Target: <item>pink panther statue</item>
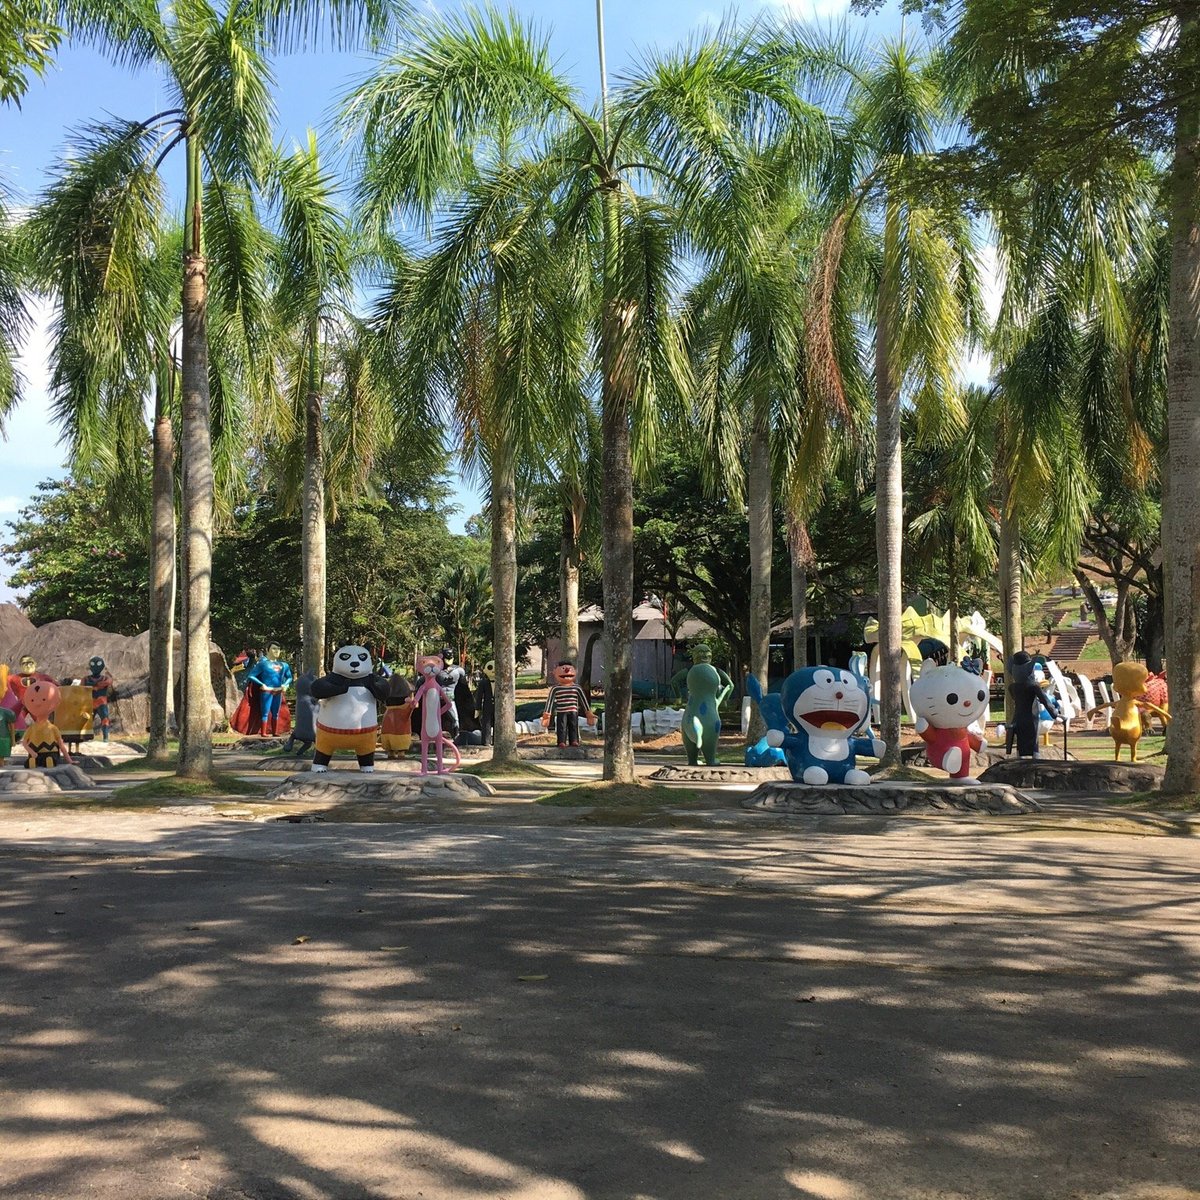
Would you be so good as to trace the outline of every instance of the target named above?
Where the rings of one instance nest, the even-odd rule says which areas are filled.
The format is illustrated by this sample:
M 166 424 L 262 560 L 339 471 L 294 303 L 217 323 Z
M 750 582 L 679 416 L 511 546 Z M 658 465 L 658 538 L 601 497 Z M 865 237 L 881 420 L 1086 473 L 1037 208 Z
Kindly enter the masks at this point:
M 421 775 L 429 775 L 428 758 L 429 745 L 433 745 L 435 749 L 437 774 L 443 774 L 461 765 L 461 756 L 453 741 L 443 733 L 442 716 L 451 709 L 451 699 L 437 679 L 437 673 L 445 667 L 444 660 L 438 655 L 421 656 L 416 663 L 421 682 L 413 699 L 420 716 Z M 448 747 L 454 756 L 454 768 L 445 768 L 443 760 L 443 747 Z

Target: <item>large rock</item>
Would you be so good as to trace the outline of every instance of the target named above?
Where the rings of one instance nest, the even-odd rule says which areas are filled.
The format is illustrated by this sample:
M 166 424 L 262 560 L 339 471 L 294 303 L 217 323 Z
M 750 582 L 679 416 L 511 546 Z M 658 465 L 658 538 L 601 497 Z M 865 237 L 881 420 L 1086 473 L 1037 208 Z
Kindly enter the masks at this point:
M 792 815 L 902 815 L 908 812 L 951 811 L 1011 815 L 1041 811 L 1036 802 L 1010 786 L 999 784 L 917 784 L 883 783 L 860 786 L 811 786 L 794 783 L 767 782 L 763 784 L 742 801 L 742 808 Z
M 29 654 L 37 661 L 38 668 L 56 679 L 81 678 L 87 673 L 89 659 L 97 654 L 104 658 L 116 685 L 109 712 L 114 732 L 144 734 L 149 728 L 149 632 L 131 636 L 109 633 L 77 620 L 60 620 L 37 628 L 15 604 L 0 604 L 0 660 L 15 668 L 21 656 Z M 240 699 L 221 648 L 210 642 L 210 667 L 213 684 L 213 728 L 223 728 Z M 173 638 L 177 693 L 182 639 L 177 631 Z
M 1013 758 L 994 764 L 980 776 L 981 782 L 1006 784 L 1016 787 L 1040 790 L 1087 793 L 1105 793 L 1126 794 L 1156 790 L 1161 788 L 1165 772 L 1164 768 L 1153 764 L 1103 761 L 1082 761 L 1066 762 L 1048 759 Z

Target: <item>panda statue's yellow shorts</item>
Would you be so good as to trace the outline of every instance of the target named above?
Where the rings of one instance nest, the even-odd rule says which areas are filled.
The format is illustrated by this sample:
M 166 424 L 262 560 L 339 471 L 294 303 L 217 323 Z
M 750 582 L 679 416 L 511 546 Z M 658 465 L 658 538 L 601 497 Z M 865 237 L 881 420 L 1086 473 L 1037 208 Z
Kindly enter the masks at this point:
M 378 726 L 357 730 L 336 729 L 324 726 L 318 722 L 316 726 L 315 748 L 318 753 L 331 755 L 338 751 L 351 751 L 359 758 L 374 755 Z

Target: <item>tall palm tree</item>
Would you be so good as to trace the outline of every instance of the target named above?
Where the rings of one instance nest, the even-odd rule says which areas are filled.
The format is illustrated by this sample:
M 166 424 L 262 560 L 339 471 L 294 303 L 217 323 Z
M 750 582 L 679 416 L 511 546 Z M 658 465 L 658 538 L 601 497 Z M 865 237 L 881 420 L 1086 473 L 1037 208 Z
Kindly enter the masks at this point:
M 71 139 L 68 154 L 26 224 L 31 263 L 38 282 L 56 304 L 51 346 L 53 414 L 67 437 L 75 468 L 104 484 L 113 501 L 128 508 L 141 506 L 150 492 L 150 757 L 165 759 L 171 695 L 175 591 L 175 426 L 179 413 L 179 365 L 175 345 L 181 319 L 177 272 L 184 231 L 165 217 L 164 189 L 146 146 L 152 135 L 142 126 L 119 122 L 85 128 Z M 265 240 L 244 189 L 211 186 L 210 259 L 214 266 L 212 348 L 209 364 L 218 495 L 227 507 L 236 488 L 242 458 L 245 380 L 251 376 L 246 331 L 259 321 L 259 307 L 246 301 L 259 292 Z M 144 410 L 153 395 L 152 450 L 147 464 Z
M 1148 163 L 1132 161 L 1083 181 L 1038 181 L 1010 191 L 994 212 L 1006 285 L 993 345 L 997 361 L 999 453 L 1003 489 L 1001 583 L 1011 641 L 1005 653 L 1017 648 L 1020 634 L 1020 563 L 1022 540 L 1038 545 L 1040 565 L 1075 568 L 1093 504 L 1102 494 L 1124 494 L 1135 506 L 1154 488 L 1165 435 L 1169 246 L 1160 212 L 1156 170 Z
M 995 459 L 994 424 L 990 417 L 991 393 L 975 387 L 965 396 L 967 426 L 942 441 L 930 439 L 911 445 L 906 471 L 913 482 L 909 497 L 911 513 L 907 521 L 910 539 L 917 551 L 943 558 L 946 574 L 950 648 L 956 660 L 959 644 L 959 606 L 961 582 L 965 574 L 989 571 L 995 563 L 997 525 L 992 504 L 993 465 Z
M 710 166 L 724 151 L 737 152 L 732 132 L 766 120 L 803 119 L 808 111 L 777 73 L 760 69 L 741 48 L 708 44 L 683 57 L 669 84 L 652 68 L 635 77 L 595 116 L 584 109 L 574 90 L 552 67 L 547 43 L 512 18 L 469 10 L 461 17 L 431 17 L 417 26 L 411 43 L 378 67 L 348 100 L 347 119 L 364 137 L 363 201 L 380 220 L 399 208 L 430 218 L 437 205 L 519 144 L 538 169 L 512 176 L 510 185 L 529 188 L 564 260 L 579 265 L 584 283 L 596 280 L 590 302 L 600 373 L 603 484 L 604 598 L 607 658 L 604 778 L 633 780 L 631 735 L 634 456 L 650 453 L 659 402 L 672 392 L 686 392 L 686 363 L 670 307 L 679 263 L 676 213 L 638 187 L 649 175 L 668 175 L 697 203 L 710 192 Z
M 914 407 L 919 434 L 939 432 L 964 420 L 958 373 L 960 355 L 985 324 L 977 285 L 973 230 L 960 195 L 941 192 L 925 170 L 953 126 L 954 109 L 939 55 L 918 53 L 903 37 L 885 43 L 860 62 L 832 54 L 816 59 L 822 81 L 835 77 L 840 66 L 845 94 L 839 102 L 847 114 L 843 160 L 832 175 L 828 192 L 831 214 L 824 242 L 815 257 L 814 279 L 836 280 L 842 268 L 843 252 L 856 224 L 865 223 L 878 242 L 877 280 L 870 309 L 861 315 L 873 325 L 875 378 L 876 532 L 879 578 L 879 624 L 881 735 L 888 747 L 886 761 L 898 763 L 903 659 L 901 644 L 903 513 L 902 414 L 906 405 Z M 817 373 L 836 387 L 844 361 L 827 336 L 828 319 L 819 311 L 812 319 L 810 345 Z M 798 73 L 803 87 L 813 75 L 810 37 L 802 34 Z M 786 37 L 773 43 L 784 61 L 796 54 Z
M 118 189 L 143 178 L 146 165 L 157 173 L 173 149 L 181 146 L 185 163 L 184 243 L 182 268 L 181 423 L 184 606 L 182 715 L 179 774 L 204 779 L 211 771 L 212 688 L 209 627 L 215 488 L 210 376 L 208 307 L 210 274 L 206 245 L 214 229 L 212 204 L 237 207 L 236 192 L 260 180 L 271 153 L 271 80 L 267 50 L 300 47 L 327 32 L 332 43 L 341 44 L 383 36 L 399 16 L 397 0 L 250 0 L 218 6 L 202 0 L 166 7 L 112 1 L 102 6 L 65 6 L 73 33 L 129 67 L 158 69 L 170 96 L 169 107 L 128 128 L 125 135 L 143 154 L 112 182 Z M 248 342 L 246 361 L 267 370 L 269 358 L 253 313 L 262 307 L 263 297 L 243 290 L 236 304 L 245 319 L 239 335 Z M 257 276 L 248 269 L 238 280 L 225 280 L 234 291 Z M 253 391 L 258 381 L 252 373 L 236 381 Z
M 567 271 L 548 240 L 548 227 L 537 211 L 528 177 L 541 169 L 528 163 L 498 168 L 463 185 L 448 217 L 438 226 L 432 248 L 424 255 L 394 253 L 379 310 L 380 335 L 390 352 L 398 393 L 407 405 L 426 403 L 432 420 L 450 427 L 469 467 L 486 476 L 489 487 L 494 660 L 496 677 L 494 762 L 516 759 L 515 695 L 517 486 L 522 470 L 547 463 L 547 449 L 567 443 L 584 402 L 580 389 L 585 351 L 586 305 L 582 303 L 577 282 L 583 273 Z
M 286 503 L 298 489 L 302 516 L 302 671 L 323 674 L 326 646 L 326 515 L 330 502 L 366 489 L 374 463 L 388 441 L 385 394 L 370 352 L 368 331 L 353 309 L 355 274 L 364 254 L 338 204 L 336 183 L 322 165 L 315 135 L 310 131 L 306 145 L 275 157 L 266 189 L 278 220 L 272 265 L 275 316 L 284 372 L 278 403 L 264 414 L 270 442 L 276 446 L 276 478 Z M 325 445 L 330 424 L 337 432 L 332 448 Z

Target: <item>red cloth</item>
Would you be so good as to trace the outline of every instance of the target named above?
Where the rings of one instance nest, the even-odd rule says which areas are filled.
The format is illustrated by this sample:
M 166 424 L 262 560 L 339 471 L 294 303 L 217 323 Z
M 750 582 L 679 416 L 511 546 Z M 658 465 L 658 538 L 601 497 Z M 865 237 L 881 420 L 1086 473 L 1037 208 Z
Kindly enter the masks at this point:
M 957 746 L 962 752 L 960 768 L 953 773 L 947 772 L 954 778 L 962 778 L 970 774 L 971 760 L 971 751 L 982 747 L 983 742 L 979 735 L 965 728 L 937 728 L 929 726 L 919 734 L 927 747 L 927 758 L 931 766 L 945 770 L 943 763 L 948 752 Z

